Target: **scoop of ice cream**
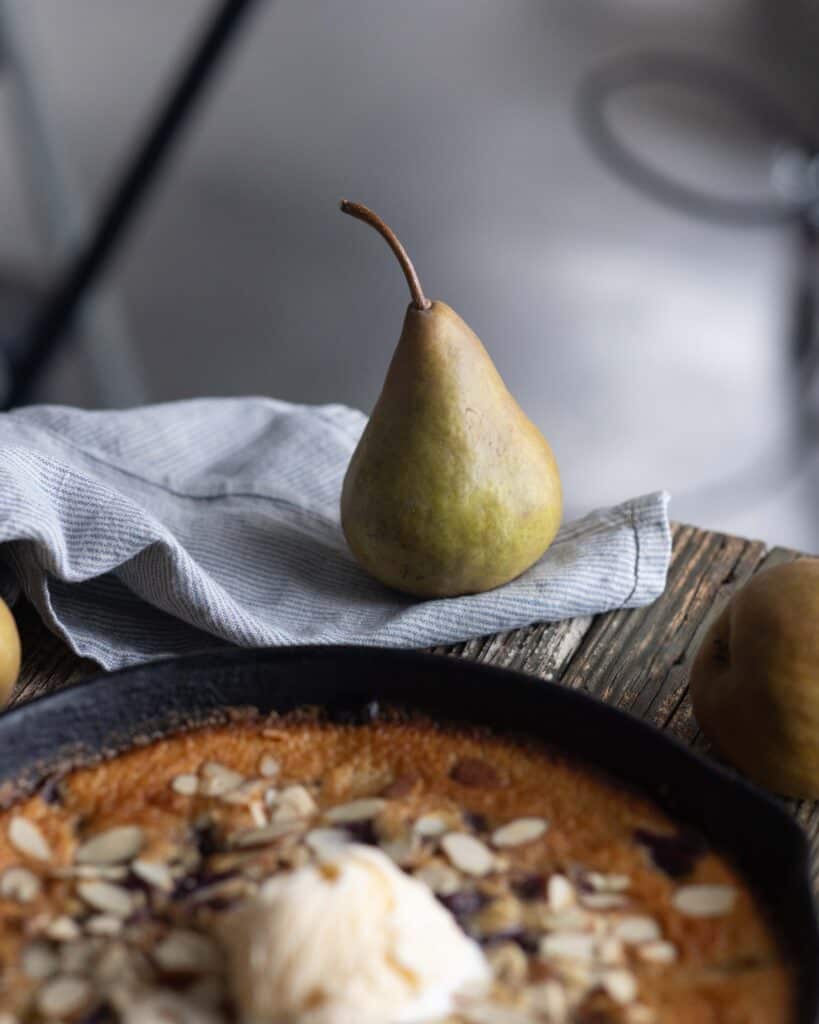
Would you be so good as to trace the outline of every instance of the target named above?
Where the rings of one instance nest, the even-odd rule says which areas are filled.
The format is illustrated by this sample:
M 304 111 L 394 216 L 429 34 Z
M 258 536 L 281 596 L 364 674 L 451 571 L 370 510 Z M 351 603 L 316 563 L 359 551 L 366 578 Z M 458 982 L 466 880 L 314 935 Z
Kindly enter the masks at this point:
M 424 884 L 403 873 L 381 852 L 372 848 L 353 845 L 344 847 L 325 861 L 270 878 L 257 896 L 233 914 L 226 936 L 232 989 L 238 1006 L 247 1021 L 269 1024 L 411 1024 L 446 1017 L 458 992 L 481 990 L 489 981 L 489 967 L 478 945 L 464 935 L 453 918 Z

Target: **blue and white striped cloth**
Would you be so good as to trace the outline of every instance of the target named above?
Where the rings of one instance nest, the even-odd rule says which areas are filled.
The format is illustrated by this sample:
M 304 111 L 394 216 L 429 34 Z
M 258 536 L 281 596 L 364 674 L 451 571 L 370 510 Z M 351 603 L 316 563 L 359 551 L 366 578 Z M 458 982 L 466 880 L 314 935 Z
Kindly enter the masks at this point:
M 30 407 L 0 416 L 0 557 L 52 631 L 63 637 L 72 649 L 110 669 L 157 658 L 221 646 L 338 643 L 418 647 L 461 640 L 528 624 L 649 603 L 663 591 L 671 549 L 666 494 L 651 494 L 566 524 L 542 560 L 515 582 L 483 595 L 421 602 L 390 591 L 366 575 L 349 554 L 339 524 L 338 500 L 345 467 L 366 421 L 362 413 L 337 405 L 313 407 L 260 398 L 195 400 L 113 412 L 90 412 L 55 406 Z

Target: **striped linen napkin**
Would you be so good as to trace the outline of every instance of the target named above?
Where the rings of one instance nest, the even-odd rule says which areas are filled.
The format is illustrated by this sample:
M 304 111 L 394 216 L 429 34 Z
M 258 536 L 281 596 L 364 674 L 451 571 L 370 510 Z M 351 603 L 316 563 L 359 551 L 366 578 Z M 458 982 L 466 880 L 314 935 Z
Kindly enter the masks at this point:
M 333 643 L 418 647 L 458 641 L 527 624 L 647 604 L 663 591 L 671 553 L 666 493 L 647 495 L 566 524 L 545 556 L 522 577 L 494 591 L 469 597 L 420 601 L 390 591 L 363 573 L 349 553 L 340 528 L 338 502 L 345 467 L 367 419 L 362 413 L 339 405 L 305 406 L 262 398 L 192 400 L 124 411 L 91 412 L 56 406 L 29 407 L 0 416 L 0 558 L 45 621 L 76 652 L 112 669 L 157 658 L 235 644 L 242 646 Z

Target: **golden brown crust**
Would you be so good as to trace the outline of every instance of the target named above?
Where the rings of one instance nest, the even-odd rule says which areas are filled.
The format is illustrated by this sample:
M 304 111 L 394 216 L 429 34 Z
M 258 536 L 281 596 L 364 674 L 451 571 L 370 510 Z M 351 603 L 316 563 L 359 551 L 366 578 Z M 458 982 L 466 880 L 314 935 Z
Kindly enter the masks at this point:
M 678 878 L 657 866 L 649 838 L 678 836 L 677 827 L 649 801 L 539 745 L 387 715 L 369 724 L 332 724 L 314 712 L 261 721 L 250 714 L 236 716 L 230 724 L 201 727 L 137 748 L 105 762 L 72 771 L 45 795 L 30 796 L 0 815 L 0 887 L 6 870 L 21 865 L 41 880 L 42 890 L 34 899 L 0 898 L 0 953 L 4 997 L 15 1010 L 26 1005 L 37 985 L 19 970 L 23 948 L 38 939 L 60 954 L 63 946 L 47 936 L 49 922 L 62 913 L 86 926 L 91 912 L 77 896 L 77 879 L 55 877 L 74 870 L 78 846 L 90 837 L 119 826 L 137 827 L 144 834 L 139 860 L 173 865 L 178 888 L 183 854 L 199 841 L 197 876 L 252 870 L 259 877 L 307 855 L 291 835 L 239 850 L 240 837 L 276 820 L 283 792 L 291 785 L 304 786 L 316 808 L 307 815 L 319 826 L 325 809 L 357 799 L 378 797 L 386 801 L 356 837 L 394 849 L 401 841 L 408 871 L 431 866 L 454 871 L 439 837 L 418 839 L 414 831 L 419 818 L 438 815 L 453 832 L 471 832 L 493 854 L 493 868 L 484 875 L 460 878 L 474 905 L 461 915 L 462 921 L 511 972 L 521 954 L 497 952 L 502 946 L 526 951 L 525 986 L 563 979 L 561 963 L 543 956 L 539 943 L 549 929 L 548 879 L 556 874 L 568 881 L 584 926 L 604 932 L 626 917 L 649 917 L 675 960 L 667 964 L 648 962 L 637 945 L 625 945 L 610 966 L 634 976 L 639 994 L 621 1004 L 593 984 L 568 1020 L 628 1022 L 634 1005 L 656 1024 L 783 1024 L 791 1019 L 791 984 L 772 935 L 746 886 L 726 860 L 692 841 L 681 863 L 669 863 Z M 111 872 L 112 884 L 137 892 L 147 959 L 163 927 L 183 927 L 209 933 L 225 909 L 136 886 L 127 862 Z M 715 916 L 694 916 L 680 910 L 680 891 L 692 886 L 717 887 L 716 893 L 730 891 L 731 907 Z M 35 823 L 52 852 L 48 864 L 22 854 L 8 834 L 13 816 Z M 226 767 L 246 780 L 234 798 L 202 795 L 204 763 Z M 549 823 L 544 832 L 518 845 L 503 845 L 496 829 L 522 818 Z M 595 872 L 605 879 L 626 879 L 627 888 L 595 891 Z M 198 778 L 199 793 L 176 792 L 180 775 Z M 519 977 L 500 991 L 514 1003 L 524 982 Z M 210 819 L 208 842 L 219 848 L 202 852 L 203 817 Z M 156 935 L 144 930 L 152 912 L 162 923 Z M 262 775 L 264 759 L 276 767 L 276 779 Z M 266 804 L 265 786 L 276 788 Z M 532 1009 L 526 1019 L 545 1020 Z

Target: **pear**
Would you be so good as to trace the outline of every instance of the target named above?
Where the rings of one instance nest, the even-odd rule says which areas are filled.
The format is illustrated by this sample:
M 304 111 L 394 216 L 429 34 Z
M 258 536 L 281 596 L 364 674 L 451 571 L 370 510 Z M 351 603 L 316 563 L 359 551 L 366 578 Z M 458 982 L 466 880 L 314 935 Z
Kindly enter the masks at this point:
M 730 601 L 710 627 L 696 655 L 690 679 L 690 691 L 697 721 L 718 752 L 757 782 L 777 792 L 796 797 L 819 798 L 819 559 L 803 559 L 764 570 L 753 577 Z
M 405 273 L 412 297 L 381 394 L 347 468 L 341 496 L 342 527 L 352 553 L 373 577 L 395 589 L 426 599 L 487 592 L 519 576 L 542 556 L 558 531 L 562 505 L 561 486 L 556 462 L 547 441 L 514 400 L 478 337 L 446 303 L 426 299 L 411 261 L 393 232 L 368 208 L 342 200 L 341 210 L 373 226 L 387 240 Z
M 13 614 L 6 603 L 0 598 L 0 708 L 8 702 L 18 678 L 21 664 L 21 646 L 19 632 Z

